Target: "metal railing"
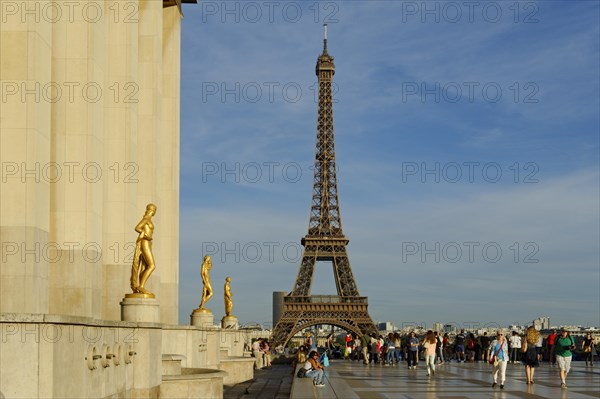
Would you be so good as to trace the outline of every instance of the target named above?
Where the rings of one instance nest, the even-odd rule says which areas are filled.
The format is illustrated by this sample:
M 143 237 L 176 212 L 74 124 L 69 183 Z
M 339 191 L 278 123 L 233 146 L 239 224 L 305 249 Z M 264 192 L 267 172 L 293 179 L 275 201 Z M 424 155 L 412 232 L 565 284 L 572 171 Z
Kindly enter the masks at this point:
M 315 295 L 311 296 L 284 296 L 284 303 L 342 303 L 346 304 L 350 303 L 355 304 L 368 304 L 368 298 L 366 297 L 345 296 L 327 295 Z

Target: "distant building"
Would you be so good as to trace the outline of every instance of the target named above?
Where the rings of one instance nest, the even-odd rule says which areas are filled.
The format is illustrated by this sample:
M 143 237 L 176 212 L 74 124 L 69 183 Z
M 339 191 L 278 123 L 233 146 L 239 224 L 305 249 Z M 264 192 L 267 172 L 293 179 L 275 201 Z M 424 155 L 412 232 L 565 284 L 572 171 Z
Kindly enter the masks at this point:
M 437 322 L 438 323 L 433 323 L 432 328 L 433 331 L 439 331 L 437 332 L 443 331 L 444 326 L 443 323 Z
M 512 331 L 516 331 L 518 333 L 522 332 L 524 329 L 523 327 L 516 324 L 515 324 L 508 326 L 508 330 L 512 332 Z
M 283 291 L 274 291 L 272 299 L 272 324 L 274 328 L 276 326 L 283 313 L 284 302 L 284 298 L 287 292 Z
M 397 328 L 393 323 L 388 321 L 389 322 L 381 322 L 377 324 L 378 330 L 381 331 L 396 331 L 397 329 Z
M 533 326 L 538 330 L 545 330 L 549 329 L 550 325 L 549 317 L 545 316 L 546 317 L 540 317 L 533 320 Z
M 443 332 L 446 333 L 454 333 L 456 330 L 456 326 L 451 324 L 445 324 L 443 327 Z

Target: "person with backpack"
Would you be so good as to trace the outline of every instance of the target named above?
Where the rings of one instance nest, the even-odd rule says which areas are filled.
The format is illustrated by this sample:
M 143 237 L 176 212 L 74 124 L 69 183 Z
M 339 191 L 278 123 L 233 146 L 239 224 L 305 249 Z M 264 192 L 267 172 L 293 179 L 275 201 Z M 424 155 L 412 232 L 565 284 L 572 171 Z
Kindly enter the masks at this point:
M 305 377 L 313 377 L 313 384 L 318 387 L 324 387 L 324 368 L 318 361 L 319 357 L 319 353 L 316 351 L 311 351 L 308 358 L 303 367 L 305 371 Z
M 559 369 L 559 373 L 561 381 L 561 388 L 567 388 L 566 381 L 567 374 L 569 374 L 572 357 L 572 353 L 571 351 L 575 349 L 575 344 L 573 338 L 569 335 L 567 330 L 563 326 L 560 336 L 555 339 L 554 351 Z
M 460 361 L 465 362 L 465 330 L 461 329 L 460 333 L 456 336 L 455 341 L 455 350 L 457 358 L 458 363 L 462 362 Z
M 467 341 L 467 360 L 472 363 L 475 359 L 475 354 L 476 344 L 475 337 L 473 333 L 469 333 Z

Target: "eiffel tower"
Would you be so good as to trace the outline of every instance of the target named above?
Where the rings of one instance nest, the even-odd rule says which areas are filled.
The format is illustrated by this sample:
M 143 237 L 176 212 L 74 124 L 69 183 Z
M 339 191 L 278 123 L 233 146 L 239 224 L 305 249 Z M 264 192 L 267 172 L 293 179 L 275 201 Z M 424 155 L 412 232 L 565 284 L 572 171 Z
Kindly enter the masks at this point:
M 327 51 L 327 25 L 324 25 L 324 46 L 322 54 L 318 57 L 316 69 L 319 85 L 319 97 L 318 120 L 312 201 L 308 233 L 301 241 L 304 251 L 294 288 L 284 299 L 283 312 L 273 332 L 274 345 L 285 344 L 297 333 L 308 327 L 316 325 L 333 325 L 360 336 L 378 332 L 369 314 L 367 297 L 360 296 L 351 268 L 346 249 L 349 240 L 343 235 L 338 198 L 334 141 L 334 133 L 332 95 L 332 78 L 335 72 L 334 59 Z M 327 295 L 311 295 L 311 287 L 316 261 L 327 261 L 332 263 L 337 292 L 337 296 Z

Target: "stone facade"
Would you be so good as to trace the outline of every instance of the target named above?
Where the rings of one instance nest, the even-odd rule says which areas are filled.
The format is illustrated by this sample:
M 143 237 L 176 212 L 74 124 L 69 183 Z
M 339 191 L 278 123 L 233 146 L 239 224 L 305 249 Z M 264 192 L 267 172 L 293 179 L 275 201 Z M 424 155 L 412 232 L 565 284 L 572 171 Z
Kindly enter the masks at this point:
M 0 0 L 0 213 L 0 353 L 0 397 L 57 397 L 64 398 L 155 397 L 222 396 L 223 383 L 236 383 L 252 374 L 251 361 L 241 359 L 243 344 L 232 337 L 233 331 L 198 327 L 176 326 L 178 314 L 180 67 L 181 3 L 190 3 L 194 0 L 83 0 L 72 2 L 45 0 L 14 1 Z M 150 323 L 148 314 L 138 311 L 135 300 L 124 301 L 124 293 L 130 292 L 129 279 L 137 234 L 134 230 L 149 202 L 157 205 L 152 245 L 157 267 L 145 288 L 157 295 Z M 183 360 L 180 375 L 163 375 L 163 354 Z M 124 318 L 143 322 L 122 321 L 120 302 L 124 302 Z
M 118 303 L 128 288 L 128 279 L 136 234 L 133 228 L 142 215 L 147 203 L 157 203 L 154 243 L 157 268 L 149 283 L 149 289 L 160 297 L 162 322 L 176 323 L 178 311 L 179 147 L 180 26 L 181 16 L 178 7 L 163 8 L 162 1 L 136 0 L 124 2 L 85 0 L 69 4 L 44 0 L 17 2 L 1 0 L 3 22 L 0 26 L 0 81 L 2 94 L 1 149 L 2 175 L 0 237 L 3 254 L 0 267 L 0 312 L 50 313 L 113 320 L 121 319 Z
M 0 370 L 2 377 L 0 381 L 0 397 L 13 398 L 153 398 L 222 397 L 223 385 L 231 385 L 253 378 L 254 358 L 244 356 L 243 347 L 248 337 L 243 332 L 216 328 L 204 328 L 193 326 L 171 326 L 160 323 L 105 321 L 89 318 L 69 316 L 0 313 Z

